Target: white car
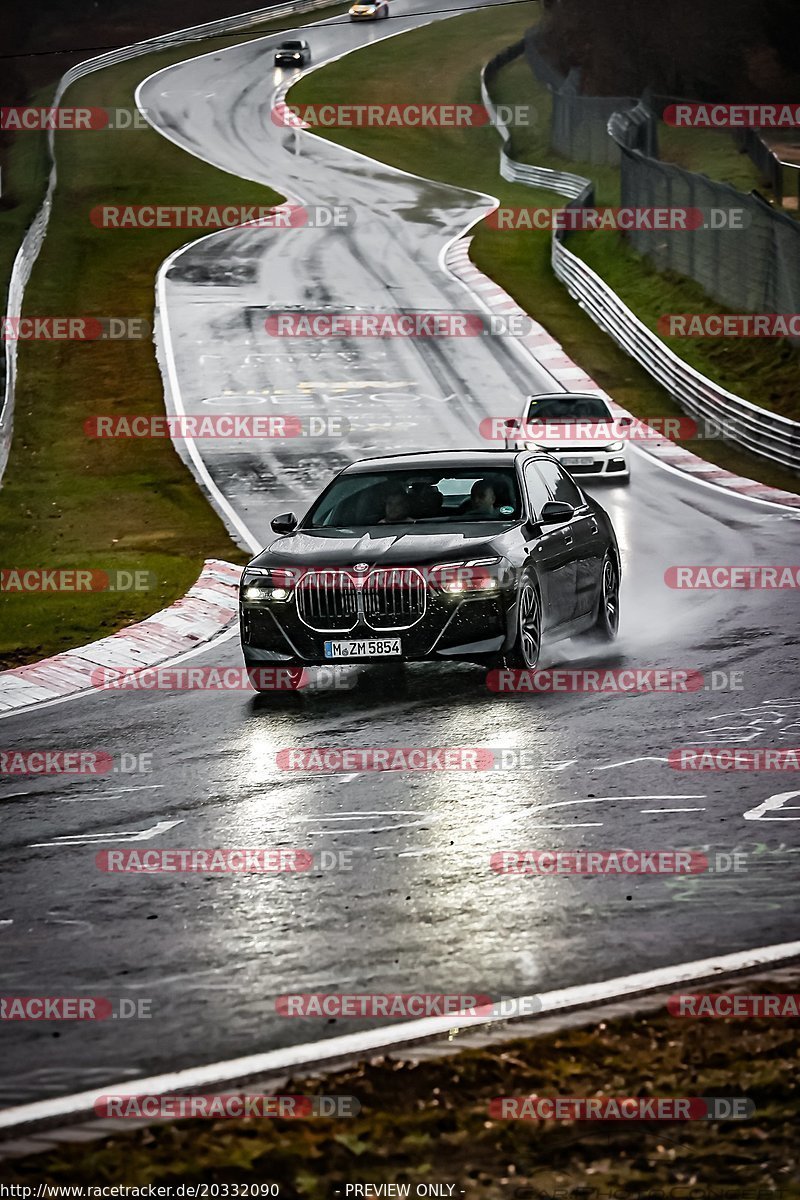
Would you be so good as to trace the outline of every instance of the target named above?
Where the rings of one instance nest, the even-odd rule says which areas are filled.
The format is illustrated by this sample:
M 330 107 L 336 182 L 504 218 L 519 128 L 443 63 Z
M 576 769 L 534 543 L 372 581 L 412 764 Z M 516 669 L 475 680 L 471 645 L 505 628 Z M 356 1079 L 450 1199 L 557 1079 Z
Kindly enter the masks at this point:
M 355 3 L 349 10 L 349 15 L 351 20 L 370 20 L 388 18 L 390 14 L 388 0 L 370 0 L 366 3 Z
M 627 485 L 630 481 L 625 430 L 633 423 L 631 417 L 615 416 L 607 402 L 602 397 L 591 394 L 565 392 L 529 396 L 522 418 L 523 426 L 516 436 L 528 448 L 542 448 L 548 451 L 574 476 L 597 477 Z

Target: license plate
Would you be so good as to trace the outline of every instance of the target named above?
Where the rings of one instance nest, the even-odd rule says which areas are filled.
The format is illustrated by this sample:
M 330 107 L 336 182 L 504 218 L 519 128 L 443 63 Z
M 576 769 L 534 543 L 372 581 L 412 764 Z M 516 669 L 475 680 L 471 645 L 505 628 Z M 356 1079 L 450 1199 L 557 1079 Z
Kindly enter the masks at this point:
M 559 460 L 568 470 L 570 466 L 593 466 L 595 462 L 594 458 L 586 457 L 564 457 Z
M 401 638 L 396 638 L 337 641 L 325 641 L 324 646 L 325 659 L 328 659 L 400 656 L 402 652 L 401 645 Z

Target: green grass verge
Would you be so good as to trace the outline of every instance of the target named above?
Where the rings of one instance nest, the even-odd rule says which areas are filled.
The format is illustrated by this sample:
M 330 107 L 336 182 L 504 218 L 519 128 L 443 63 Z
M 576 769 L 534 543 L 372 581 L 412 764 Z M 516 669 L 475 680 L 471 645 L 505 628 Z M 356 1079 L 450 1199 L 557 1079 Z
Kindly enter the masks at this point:
M 780 212 L 797 220 L 800 216 L 796 201 L 785 206 L 778 202 L 769 180 L 764 178 L 748 154 L 739 151 L 729 131 L 708 129 L 676 128 L 662 123 L 659 128 L 659 153 L 663 160 L 728 184 L 745 193 L 756 190 Z M 792 130 L 767 131 L 766 139 L 780 155 L 780 141 L 796 142 L 796 138 Z M 785 198 L 796 197 L 796 177 L 794 172 L 784 170 Z
M 659 155 L 661 159 L 690 171 L 706 175 L 711 179 L 726 183 L 745 193 L 758 188 L 768 199 L 773 197 L 755 165 L 748 155 L 739 151 L 729 131 L 672 127 L 661 122 L 659 126 Z
M 85 419 L 96 413 L 163 413 L 162 384 L 151 340 L 112 343 L 20 343 L 14 441 L 0 496 L 0 568 L 129 568 L 153 572 L 159 583 L 142 593 L 0 594 L 0 666 L 18 665 L 91 640 L 141 619 L 181 596 L 196 578 L 206 556 L 245 562 L 169 441 L 90 441 L 82 433 Z M 152 323 L 155 273 L 167 254 L 202 234 L 183 230 L 101 230 L 91 224 L 88 213 L 97 203 L 188 203 L 271 204 L 281 199 L 276 192 L 220 171 L 187 154 L 150 129 L 61 133 L 55 138 L 59 180 L 47 236 L 25 296 L 25 314 L 143 317 Z M 136 86 L 149 72 L 244 39 L 240 33 L 137 59 L 86 78 L 69 90 L 65 103 L 132 108 Z M 37 139 L 18 138 L 14 150 L 37 176 Z M 308 16 L 260 25 L 263 31 L 308 22 Z
M 344 1184 L 412 1184 L 451 1184 L 469 1200 L 525 1200 L 638 1197 L 695 1196 L 779 1197 L 783 1200 L 800 1198 L 800 1161 L 796 1137 L 798 1019 L 697 1020 L 672 1017 L 661 1011 L 431 1060 L 401 1062 L 379 1059 L 324 1078 L 290 1080 L 281 1094 L 351 1095 L 358 1099 L 362 1112 L 350 1119 L 267 1120 L 170 1123 L 120 1134 L 110 1140 L 4 1162 L 2 1178 L 10 1183 L 177 1184 L 278 1184 L 281 1200 L 325 1200 L 344 1193 Z M 755 1103 L 755 1114 L 746 1121 L 665 1123 L 521 1121 L 490 1119 L 487 1105 L 495 1098 L 532 1096 L 625 1097 L 747 1096 Z M 797 991 L 783 980 L 777 984 L 747 981 L 747 993 Z
M 479 69 L 491 56 L 521 36 L 532 21 L 529 9 L 511 6 L 504 10 L 469 14 L 432 27 L 409 32 L 312 73 L 290 91 L 290 103 L 403 103 L 411 95 L 430 104 L 479 101 Z M 560 342 L 567 353 L 623 405 L 642 418 L 682 415 L 672 397 L 605 335 L 571 298 L 551 272 L 549 232 L 496 231 L 483 224 L 477 228 L 471 252 L 476 265 L 500 284 Z M 451 129 L 329 129 L 321 136 L 418 175 L 496 195 L 505 206 L 563 205 L 562 196 L 502 181 L 498 171 L 499 139 L 491 127 Z M 513 152 L 518 158 L 583 174 L 595 180 L 597 203 L 614 204 L 619 202 L 619 170 L 566 161 L 548 151 L 549 97 L 520 60 L 503 69 L 492 89 L 498 103 L 529 104 L 537 111 L 536 123 L 514 130 Z M 665 279 L 629 250 L 619 237 L 604 234 L 575 237 L 569 242 L 589 260 L 591 252 L 617 258 L 623 296 L 644 321 L 654 324 L 664 311 L 714 311 L 719 307 L 707 299 L 698 307 L 696 285 L 678 279 Z M 760 371 L 760 385 L 752 388 L 754 402 L 768 405 L 772 395 L 792 385 L 796 391 L 797 355 L 784 362 L 785 346 L 741 343 L 740 353 L 755 356 L 750 372 Z M 789 491 L 798 491 L 797 476 L 724 443 L 708 440 L 699 445 L 703 457 L 729 470 Z M 716 365 L 705 341 L 691 344 L 699 366 L 713 376 Z M 763 394 L 765 379 L 775 368 L 780 358 L 780 385 L 770 378 L 770 396 Z M 737 377 L 735 391 L 746 391 L 747 378 Z

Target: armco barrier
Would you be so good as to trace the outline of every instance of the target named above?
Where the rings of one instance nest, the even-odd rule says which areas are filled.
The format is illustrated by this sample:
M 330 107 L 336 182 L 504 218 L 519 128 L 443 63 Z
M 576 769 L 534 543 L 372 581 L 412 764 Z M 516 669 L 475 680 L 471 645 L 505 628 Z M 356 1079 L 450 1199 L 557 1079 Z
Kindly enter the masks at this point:
M 566 246 L 568 235 L 562 230 L 553 230 L 551 259 L 554 272 L 575 300 L 618 345 L 649 372 L 690 416 L 718 423 L 723 439 L 781 466 L 800 472 L 800 422 L 773 414 L 728 391 L 688 365 L 635 316 L 608 284 Z M 593 182 L 583 176 L 522 164 L 509 157 L 510 131 L 498 121 L 488 85 L 498 70 L 524 52 L 524 41 L 519 41 L 490 60 L 481 71 L 482 100 L 496 123 L 503 142 L 500 171 L 503 179 L 557 192 L 570 200 L 568 207 L 590 206 L 593 202 Z
M 591 187 L 591 181 L 571 173 L 558 171 L 519 162 L 511 158 L 507 152 L 511 142 L 511 135 L 507 126 L 499 117 L 489 90 L 491 80 L 500 68 L 524 53 L 525 43 L 524 39 L 502 51 L 485 65 L 481 72 L 481 91 L 482 101 L 499 133 L 503 143 L 500 154 L 500 175 L 509 182 L 518 182 L 534 187 L 545 188 L 571 198 L 579 197 L 587 187 Z
M 76 64 L 65 73 L 59 82 L 51 105 L 57 108 L 69 86 L 89 74 L 146 54 L 183 45 L 215 35 L 244 30 L 268 20 L 310 12 L 332 6 L 337 0 L 291 0 L 291 2 L 267 7 L 183 29 L 117 49 Z M 5 315 L 13 318 L 20 316 L 24 292 L 45 237 L 57 180 L 53 130 L 48 132 L 48 147 L 51 166 L 46 195 L 17 252 L 10 277 Z M 4 341 L 5 381 L 0 409 L 0 481 L 6 468 L 12 438 L 17 359 L 17 343 L 13 340 Z

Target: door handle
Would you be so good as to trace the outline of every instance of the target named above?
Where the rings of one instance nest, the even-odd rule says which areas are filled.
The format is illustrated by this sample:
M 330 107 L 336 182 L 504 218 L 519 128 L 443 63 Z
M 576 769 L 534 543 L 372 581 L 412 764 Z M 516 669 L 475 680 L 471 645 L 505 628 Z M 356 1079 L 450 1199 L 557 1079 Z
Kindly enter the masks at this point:
M 564 540 L 567 547 L 572 547 L 574 539 L 571 531 L 565 529 L 564 534 Z

